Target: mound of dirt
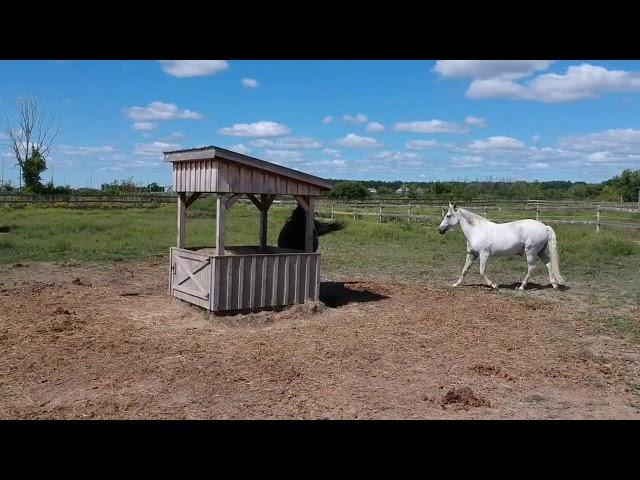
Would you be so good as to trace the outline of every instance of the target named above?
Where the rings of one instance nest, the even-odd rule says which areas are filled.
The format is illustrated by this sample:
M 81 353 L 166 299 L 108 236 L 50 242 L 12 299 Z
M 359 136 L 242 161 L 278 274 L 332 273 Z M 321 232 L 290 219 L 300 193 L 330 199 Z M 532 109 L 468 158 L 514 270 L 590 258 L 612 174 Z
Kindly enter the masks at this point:
M 275 313 L 272 318 L 275 321 L 306 318 L 322 313 L 326 308 L 323 302 L 308 301 L 302 304 L 297 304 L 280 312 Z
M 75 285 L 82 286 L 91 286 L 91 284 L 82 280 L 78 277 L 76 277 L 71 283 Z
M 455 388 L 447 392 L 447 393 L 440 402 L 443 407 L 447 405 L 454 404 L 465 406 L 477 407 L 486 406 L 490 407 L 491 406 L 490 402 L 483 397 L 474 393 L 469 387 L 464 387 L 462 388 Z

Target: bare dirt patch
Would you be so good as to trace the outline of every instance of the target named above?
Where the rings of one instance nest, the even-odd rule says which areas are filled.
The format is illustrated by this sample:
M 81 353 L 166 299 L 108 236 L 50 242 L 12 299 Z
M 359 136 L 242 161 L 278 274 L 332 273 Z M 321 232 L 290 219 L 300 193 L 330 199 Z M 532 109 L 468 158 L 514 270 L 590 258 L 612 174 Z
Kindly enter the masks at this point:
M 310 302 L 279 311 L 217 316 L 168 296 L 168 262 L 162 257 L 154 262 L 104 265 L 32 263 L 21 267 L 0 266 L 0 418 L 491 418 L 640 418 L 638 359 L 640 348 L 628 340 L 597 335 L 582 319 L 580 311 L 534 297 L 517 300 L 482 288 L 447 289 L 389 281 L 328 278 L 323 285 L 321 303 Z

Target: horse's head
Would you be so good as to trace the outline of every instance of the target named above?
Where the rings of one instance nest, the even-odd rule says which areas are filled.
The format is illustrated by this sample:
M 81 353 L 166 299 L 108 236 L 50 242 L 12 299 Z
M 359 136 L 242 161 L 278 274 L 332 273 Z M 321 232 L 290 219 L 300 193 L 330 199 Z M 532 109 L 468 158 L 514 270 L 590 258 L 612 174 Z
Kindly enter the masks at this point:
M 449 208 L 438 228 L 439 234 L 445 234 L 448 230 L 452 228 L 459 223 L 459 220 L 457 212 L 457 205 L 449 203 Z

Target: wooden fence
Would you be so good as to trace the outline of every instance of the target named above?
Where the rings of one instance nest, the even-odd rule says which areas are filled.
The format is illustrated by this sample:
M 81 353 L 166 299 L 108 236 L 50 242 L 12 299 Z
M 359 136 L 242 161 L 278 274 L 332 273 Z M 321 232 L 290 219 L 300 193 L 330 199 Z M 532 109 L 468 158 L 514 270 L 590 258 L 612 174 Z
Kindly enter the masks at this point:
M 534 219 L 550 224 L 573 224 L 594 225 L 599 232 L 602 226 L 607 226 L 640 229 L 640 211 L 636 208 L 628 208 L 599 205 L 554 205 L 526 204 L 522 206 L 514 205 L 505 206 L 497 205 L 465 208 L 490 220 L 498 223 L 528 218 Z M 425 221 L 434 222 L 440 222 L 444 216 L 448 207 L 443 205 L 412 204 L 405 205 L 389 204 L 354 204 L 327 203 L 318 205 L 316 210 L 319 215 L 333 219 L 340 216 L 347 216 L 357 219 L 365 217 L 375 217 L 378 222 L 394 221 L 419 222 Z M 616 212 L 632 213 L 638 215 L 624 217 L 616 216 Z M 419 210 L 432 210 L 431 214 L 419 214 Z
M 178 197 L 171 195 L 71 195 L 67 194 L 51 195 L 8 195 L 4 194 L 0 196 L 0 205 L 11 206 L 24 206 L 28 205 L 41 206 L 50 206 L 76 208 L 91 207 L 125 207 L 148 206 L 169 203 L 176 203 Z

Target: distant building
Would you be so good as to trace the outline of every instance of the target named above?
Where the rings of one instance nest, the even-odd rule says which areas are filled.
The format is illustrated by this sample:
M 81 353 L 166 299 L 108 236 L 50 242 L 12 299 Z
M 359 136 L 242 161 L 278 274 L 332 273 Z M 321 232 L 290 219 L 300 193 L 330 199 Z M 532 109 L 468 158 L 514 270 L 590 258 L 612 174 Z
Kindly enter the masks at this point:
M 369 188 L 368 191 L 370 194 L 376 194 L 377 192 L 378 191 L 374 188 Z
M 402 185 L 401 187 L 396 190 L 395 191 L 396 194 L 401 195 L 405 195 L 407 194 L 409 190 L 407 186 L 406 185 Z

